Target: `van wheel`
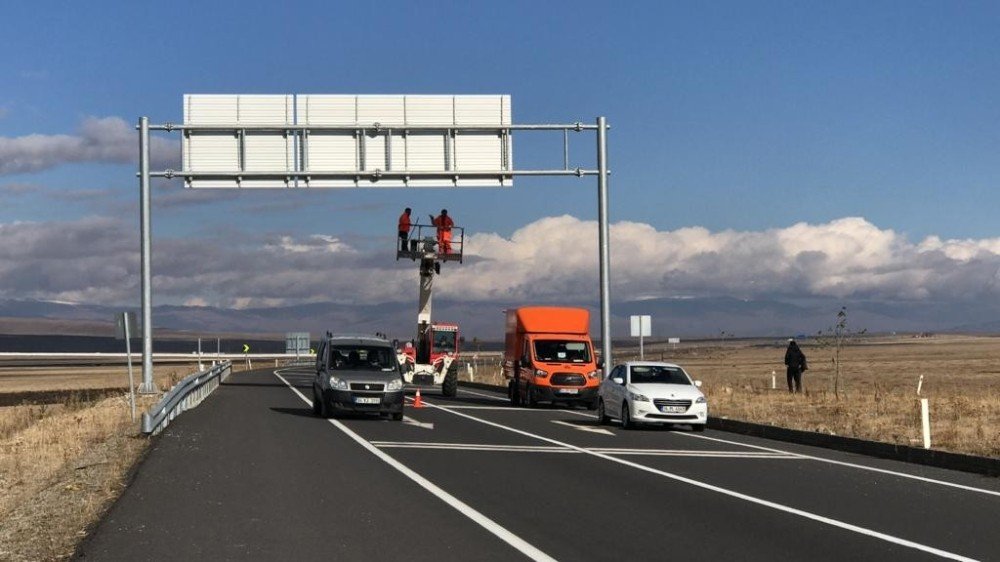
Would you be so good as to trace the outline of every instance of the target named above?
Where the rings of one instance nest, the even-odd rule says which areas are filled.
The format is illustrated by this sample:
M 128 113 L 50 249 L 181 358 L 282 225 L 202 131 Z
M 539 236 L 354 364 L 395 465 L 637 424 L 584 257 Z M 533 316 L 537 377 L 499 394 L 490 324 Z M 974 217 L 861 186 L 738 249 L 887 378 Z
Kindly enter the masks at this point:
M 325 399 L 321 397 L 318 401 L 319 405 L 319 409 L 318 414 L 321 418 L 328 418 L 332 417 L 332 413 Z
M 512 379 L 508 385 L 508 396 L 512 407 L 520 407 L 521 403 L 519 389 L 519 384 L 518 379 Z
M 446 397 L 455 397 L 457 394 L 457 385 L 458 379 L 457 366 L 453 363 L 449 368 L 442 386 L 442 394 Z
M 629 407 L 627 403 L 623 404 L 620 420 L 621 420 L 621 429 L 633 429 L 635 426 L 631 419 Z
M 313 389 L 312 412 L 314 415 L 319 416 L 321 412 L 320 407 L 320 400 L 317 396 L 316 390 L 314 387 Z
M 528 408 L 534 408 L 538 406 L 538 403 L 535 391 L 533 386 L 529 384 L 526 389 L 526 400 Z
M 402 421 L 403 417 L 403 413 L 401 412 L 396 412 L 391 414 L 391 416 L 394 421 Z
M 601 425 L 606 425 L 610 420 L 606 413 L 605 405 L 603 399 L 598 399 L 597 411 L 598 423 Z

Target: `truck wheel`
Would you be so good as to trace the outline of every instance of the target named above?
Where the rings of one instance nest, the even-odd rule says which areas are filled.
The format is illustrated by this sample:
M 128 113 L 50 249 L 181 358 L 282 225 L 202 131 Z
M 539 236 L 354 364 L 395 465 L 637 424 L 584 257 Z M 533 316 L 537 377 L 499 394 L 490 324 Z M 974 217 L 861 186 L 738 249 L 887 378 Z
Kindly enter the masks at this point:
M 512 407 L 520 407 L 521 404 L 519 388 L 519 384 L 517 379 L 512 379 L 508 385 L 508 394 L 510 401 Z
M 600 425 L 605 425 L 611 420 L 607 415 L 605 408 L 605 405 L 602 399 L 598 399 L 597 412 L 598 421 Z
M 453 363 L 449 368 L 442 386 L 442 394 L 447 397 L 455 397 L 457 394 L 457 385 L 458 379 L 457 366 Z
M 536 408 L 538 405 L 537 397 L 533 385 L 528 384 L 526 388 L 526 403 L 527 407 L 532 408 Z
M 595 399 L 586 403 L 586 408 L 591 411 L 597 409 L 598 405 L 599 399 Z

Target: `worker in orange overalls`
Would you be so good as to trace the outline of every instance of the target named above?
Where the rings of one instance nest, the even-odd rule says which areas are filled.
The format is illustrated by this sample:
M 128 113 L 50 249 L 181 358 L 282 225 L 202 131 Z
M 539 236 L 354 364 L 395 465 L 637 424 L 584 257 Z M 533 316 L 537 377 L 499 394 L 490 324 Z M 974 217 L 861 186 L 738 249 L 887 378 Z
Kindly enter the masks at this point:
M 439 253 L 451 254 L 452 227 L 455 225 L 450 216 L 449 218 L 447 209 L 442 209 L 441 214 L 437 217 L 431 217 L 432 223 L 437 229 L 437 234 Z
M 411 208 L 407 207 L 400 216 L 398 222 L 398 229 L 399 247 L 400 251 L 407 251 L 408 238 L 411 227 L 410 214 L 411 216 Z

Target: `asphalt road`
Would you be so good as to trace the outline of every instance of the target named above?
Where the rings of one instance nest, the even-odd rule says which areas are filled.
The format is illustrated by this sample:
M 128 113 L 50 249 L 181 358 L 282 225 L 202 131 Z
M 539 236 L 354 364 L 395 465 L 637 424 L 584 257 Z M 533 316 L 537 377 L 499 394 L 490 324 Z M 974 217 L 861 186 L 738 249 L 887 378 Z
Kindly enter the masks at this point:
M 634 430 L 598 426 L 590 411 L 558 408 L 513 409 L 496 393 L 461 389 L 457 399 L 426 393 L 422 410 L 408 406 L 403 423 L 373 417 L 324 420 L 311 416 L 309 371 L 292 369 L 238 372 L 199 407 L 181 416 L 160 435 L 127 491 L 82 546 L 77 558 L 99 560 L 349 560 L 373 558 L 423 560 L 513 560 L 526 558 L 567 560 L 654 559 L 762 560 L 845 560 L 1000 559 L 1000 483 L 997 479 L 712 431 L 702 433 L 654 428 Z

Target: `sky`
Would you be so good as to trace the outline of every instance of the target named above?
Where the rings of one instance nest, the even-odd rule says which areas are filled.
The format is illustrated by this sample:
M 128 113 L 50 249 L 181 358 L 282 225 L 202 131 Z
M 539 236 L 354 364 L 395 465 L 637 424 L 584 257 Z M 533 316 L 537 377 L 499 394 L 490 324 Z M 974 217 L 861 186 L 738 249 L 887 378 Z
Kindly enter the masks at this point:
M 138 303 L 138 200 L 135 123 L 144 114 L 154 122 L 181 121 L 184 93 L 511 94 L 515 123 L 592 121 L 600 114 L 609 120 L 610 203 L 613 299 L 688 298 L 693 296 L 866 298 L 917 303 L 998 299 L 1000 244 L 995 210 L 1000 207 L 1000 33 L 1000 5 L 986 2 L 368 2 L 36 2 L 5 5 L 0 25 L 6 52 L 0 59 L 0 298 L 115 304 Z M 153 197 L 155 302 L 246 308 L 320 301 L 355 302 L 405 301 L 416 292 L 416 268 L 392 256 L 395 221 L 402 207 L 410 205 L 421 218 L 444 207 L 469 234 L 467 264 L 447 267 L 438 287 L 446 297 L 509 302 L 592 302 L 596 297 L 596 190 L 593 178 L 518 178 L 513 189 L 276 190 L 267 192 L 185 191 L 178 182 L 155 181 Z M 515 134 L 515 165 L 544 167 L 561 165 L 561 139 L 532 137 Z M 179 138 L 162 134 L 154 140 L 154 166 L 173 167 Z M 594 166 L 593 137 L 580 135 L 570 147 L 575 164 Z

